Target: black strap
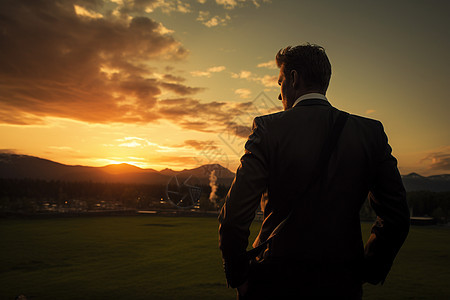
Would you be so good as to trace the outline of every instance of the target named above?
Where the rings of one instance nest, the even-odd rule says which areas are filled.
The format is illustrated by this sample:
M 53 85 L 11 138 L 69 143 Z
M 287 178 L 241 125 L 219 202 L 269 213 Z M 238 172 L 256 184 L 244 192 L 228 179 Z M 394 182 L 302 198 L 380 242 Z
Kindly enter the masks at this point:
M 336 146 L 343 128 L 348 118 L 349 114 L 346 112 L 339 111 L 338 116 L 336 120 L 333 125 L 332 129 L 322 148 L 318 162 L 317 168 L 314 169 L 315 171 L 311 179 L 304 192 L 305 195 L 308 192 L 315 182 L 322 179 L 322 175 L 324 174 L 327 167 L 332 154 Z M 290 212 L 288 216 L 274 229 L 269 237 L 262 243 L 256 247 L 246 252 L 248 259 L 253 259 L 261 253 L 265 249 L 267 244 L 279 233 L 291 216 L 296 207 L 296 204 L 300 201 L 297 201 Z

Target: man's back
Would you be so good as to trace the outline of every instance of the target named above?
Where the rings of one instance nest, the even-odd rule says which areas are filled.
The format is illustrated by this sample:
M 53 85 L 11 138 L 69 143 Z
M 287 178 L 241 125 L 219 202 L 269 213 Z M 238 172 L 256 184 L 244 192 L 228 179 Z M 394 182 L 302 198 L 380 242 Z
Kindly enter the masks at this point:
M 288 111 L 273 115 L 261 117 L 268 145 L 267 151 L 270 158 L 268 185 L 268 199 L 264 211 L 265 218 L 271 215 L 262 228 L 260 237 L 264 241 L 278 224 L 282 221 L 297 203 L 293 219 L 274 241 L 271 257 L 301 257 L 306 260 L 318 259 L 322 256 L 332 259 L 354 259 L 362 255 L 361 235 L 359 226 L 359 210 L 368 194 L 372 170 L 371 166 L 376 152 L 380 152 L 380 129 L 375 121 L 361 119 L 355 116 L 350 116 L 333 153 L 325 173 L 321 175 L 322 181 L 311 183 L 318 161 L 321 150 L 329 134 L 338 112 L 324 100 L 307 100 Z M 305 190 L 310 183 L 314 187 L 305 195 Z M 354 242 L 348 243 L 349 238 Z
M 267 141 L 267 151 L 265 155 L 269 157 L 268 200 L 265 204 L 264 215 L 270 218 L 265 221 L 260 237 L 265 240 L 276 226 L 284 219 L 291 210 L 294 202 L 301 202 L 296 210 L 293 224 L 287 227 L 274 242 L 272 256 L 300 256 L 306 259 L 314 258 L 320 254 L 331 259 L 354 260 L 362 255 L 359 211 L 371 188 L 375 186 L 376 181 L 394 172 L 398 176 L 388 183 L 395 189 L 402 188 L 401 178 L 396 170 L 396 160 L 389 155 L 382 126 L 380 122 L 356 116 L 350 115 L 334 151 L 321 183 L 314 183 L 314 188 L 305 196 L 304 191 L 312 179 L 320 153 L 339 111 L 323 100 L 305 100 L 289 111 L 261 117 L 259 121 Z M 388 170 L 380 170 L 379 162 L 383 159 L 388 160 L 383 164 Z M 312 239 L 314 242 L 305 247 L 304 242 Z M 296 242 L 300 243 L 304 247 L 291 247 Z M 295 230 L 296 234 L 290 235 L 290 229 Z M 316 238 L 319 233 L 322 239 Z M 404 199 L 404 194 L 398 196 Z
M 249 220 L 254 212 L 254 191 L 267 185 L 268 196 L 262 204 L 264 212 L 264 221 L 259 235 L 253 246 L 265 241 L 276 227 L 289 214 L 296 201 L 294 215 L 276 237 L 264 255 L 266 260 L 282 263 L 284 275 L 308 278 L 314 271 L 321 284 L 334 282 L 333 286 L 343 286 L 364 280 L 363 273 L 382 273 L 390 268 L 396 247 L 381 253 L 380 264 L 374 266 L 385 270 L 365 270 L 364 249 L 360 226 L 359 211 L 369 192 L 380 194 L 378 215 L 384 215 L 384 222 L 390 223 L 389 230 L 396 230 L 390 243 L 398 244 L 397 240 L 407 233 L 406 225 L 409 220 L 401 178 L 396 167 L 396 160 L 391 154 L 381 123 L 377 121 L 350 115 L 330 159 L 329 164 L 320 182 L 313 182 L 313 188 L 305 195 L 305 190 L 314 174 L 321 149 L 339 112 L 326 101 L 311 99 L 302 101 L 290 110 L 256 118 L 254 131 L 246 144 L 246 151 L 230 192 L 229 197 L 236 193 L 240 200 L 230 209 L 239 213 L 243 220 Z M 246 231 L 247 223 L 235 219 L 229 224 L 222 218 L 222 242 L 228 232 Z M 390 217 L 392 207 L 403 214 L 403 218 Z M 245 184 L 240 184 L 240 172 L 244 170 Z M 233 233 L 233 247 L 240 242 Z M 310 288 L 315 283 L 304 280 Z M 221 250 L 227 252 L 225 241 Z
M 268 295 L 278 287 L 309 296 L 327 291 L 328 295 L 353 295 L 357 298 L 363 281 L 377 283 L 384 280 L 401 245 L 406 237 L 409 227 L 409 212 L 406 204 L 405 193 L 397 167 L 381 123 L 377 121 L 350 115 L 343 129 L 326 169 L 320 175 L 320 180 L 314 179 L 320 154 L 339 112 L 320 94 L 304 94 L 301 83 L 295 83 L 296 73 L 291 73 L 292 80 L 284 77 L 286 72 L 282 66 L 280 73 L 281 90 L 286 94 L 285 111 L 255 118 L 252 132 L 245 146 L 245 152 L 219 217 L 220 225 L 219 229 L 220 243 L 228 281 L 231 286 L 239 286 L 249 280 L 251 286 L 258 286 L 262 293 Z M 259 258 L 263 262 L 249 268 L 245 258 L 250 226 L 261 195 L 266 190 L 268 195 L 261 203 L 264 214 L 264 221 L 254 247 L 265 241 L 276 227 L 294 209 L 293 215 Z M 360 227 L 359 211 L 368 194 L 372 206 L 379 217 L 372 230 L 372 234 L 364 250 Z M 296 96 L 295 85 L 300 84 L 299 91 Z M 305 192 L 309 184 L 313 187 Z

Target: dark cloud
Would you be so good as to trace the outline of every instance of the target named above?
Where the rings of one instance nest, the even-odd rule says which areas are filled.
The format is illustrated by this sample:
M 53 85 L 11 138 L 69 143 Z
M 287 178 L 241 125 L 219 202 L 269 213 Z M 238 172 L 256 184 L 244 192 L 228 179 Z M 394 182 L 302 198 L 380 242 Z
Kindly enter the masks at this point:
M 183 144 L 175 145 L 171 147 L 190 147 L 196 150 L 203 150 L 204 148 L 213 149 L 218 149 L 218 148 L 215 142 L 211 140 L 207 141 L 189 140 L 185 140 Z
M 250 135 L 252 131 L 250 126 L 242 125 L 244 124 L 239 124 L 236 122 L 228 122 L 226 125 L 230 133 L 231 134 L 232 134 L 239 137 L 246 138 Z
M 184 129 L 213 133 L 221 133 L 225 132 L 229 135 L 236 136 L 242 138 L 247 138 L 251 132 L 251 113 L 245 109 L 249 107 L 249 103 L 240 103 L 218 102 L 203 103 L 198 100 L 190 98 L 166 99 L 158 102 L 158 113 L 164 118 L 170 119 Z
M 132 5 L 132 10 L 155 5 L 162 9 L 162 1 L 126 1 L 124 6 L 112 8 L 110 2 L 108 8 L 101 0 L 48 0 L 12 1 L 2 0 L 0 7 L 0 123 L 21 125 L 36 124 L 45 124 L 45 117 L 60 117 L 94 123 L 147 123 L 167 119 L 184 129 L 205 132 L 222 132 L 226 129 L 231 134 L 244 138 L 248 136 L 251 122 L 248 118 L 249 113 L 253 113 L 252 102 L 240 103 L 214 101 L 207 103 L 191 98 L 205 88 L 191 87 L 183 83 L 185 78 L 174 75 L 174 69 L 169 66 L 164 68 L 164 75 L 158 75 L 156 69 L 149 66 L 153 60 L 172 62 L 186 58 L 188 50 L 175 40 L 161 24 L 147 17 L 131 17 L 125 13 L 126 5 Z M 170 98 L 170 92 L 181 97 L 161 100 L 162 96 Z M 117 14 L 118 8 L 125 8 Z M 235 117 L 245 115 L 242 119 Z
M 198 131 L 210 133 L 215 132 L 214 128 L 211 125 L 213 124 L 203 121 L 183 121 L 179 122 L 179 124 L 181 127 L 185 129 Z
M 239 108 L 240 104 L 214 101 L 209 103 L 203 103 L 198 100 L 190 98 L 180 98 L 176 99 L 171 99 L 163 100 L 158 102 L 159 107 L 158 111 L 163 118 L 167 118 L 180 126 L 184 129 L 194 130 L 204 132 L 217 132 L 222 131 L 230 126 L 230 119 L 243 113 Z M 234 123 L 231 125 L 235 126 L 238 124 Z
M 155 79 L 151 69 L 144 63 L 156 59 L 176 60 L 184 58 L 189 52 L 171 36 L 160 32 L 161 24 L 145 17 L 134 17 L 129 21 L 124 18 L 116 17 L 104 9 L 102 1 L 83 1 L 69 0 L 63 1 L 35 0 L 33 1 L 0 1 L 0 8 L 0 118 L 0 122 L 19 125 L 42 123 L 45 116 L 54 116 L 99 123 L 114 122 L 150 122 L 160 117 L 152 109 L 164 89 L 180 95 L 191 95 L 203 90 L 180 84 L 183 78 L 166 76 L 161 79 Z M 76 7 L 81 7 L 89 13 L 77 13 Z M 139 5 L 145 5 L 153 1 L 134 1 Z
M 167 66 L 164 68 L 166 72 L 170 72 L 174 70 L 174 67 L 170 66 Z
M 162 85 L 161 86 L 166 89 L 172 91 L 177 94 L 180 95 L 184 96 L 185 95 L 190 95 L 195 94 L 199 92 L 204 90 L 204 88 L 194 88 L 186 86 L 182 84 L 174 83 L 168 83 L 164 82 L 160 84 Z
M 185 81 L 185 78 L 177 76 L 176 76 L 169 74 L 164 74 L 163 76 L 164 80 L 165 80 L 169 82 L 181 82 Z
M 44 123 L 42 119 L 37 116 L 30 115 L 20 110 L 15 107 L 11 106 L 9 106 L 9 108 L 7 103 L 4 104 L 0 103 L 0 107 L 4 106 L 8 108 L 6 109 L 0 109 L 0 119 L 2 123 L 12 124 L 19 125 L 26 125 L 30 124 L 43 125 Z

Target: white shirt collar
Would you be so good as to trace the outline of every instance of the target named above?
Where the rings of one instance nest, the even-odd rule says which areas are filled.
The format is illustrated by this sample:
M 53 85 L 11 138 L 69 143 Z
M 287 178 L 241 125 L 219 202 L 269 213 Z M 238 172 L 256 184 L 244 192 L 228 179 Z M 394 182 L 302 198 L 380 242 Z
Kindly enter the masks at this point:
M 300 101 L 308 99 L 319 99 L 327 101 L 329 100 L 325 97 L 325 95 L 318 93 L 307 93 L 309 94 L 305 94 L 298 98 L 294 103 L 292 107 L 295 107 Z

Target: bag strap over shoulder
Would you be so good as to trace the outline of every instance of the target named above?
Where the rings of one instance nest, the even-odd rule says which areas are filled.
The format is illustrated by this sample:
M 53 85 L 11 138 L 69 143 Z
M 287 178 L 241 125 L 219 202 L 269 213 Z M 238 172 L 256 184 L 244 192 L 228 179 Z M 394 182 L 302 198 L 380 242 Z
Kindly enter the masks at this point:
M 329 163 L 329 161 L 338 141 L 349 115 L 347 112 L 339 111 L 336 121 L 334 123 L 329 135 L 324 144 L 322 148 L 318 162 L 315 171 L 304 192 L 305 194 L 308 192 L 315 182 L 321 180 L 324 173 Z M 282 221 L 279 224 L 272 232 L 265 242 L 250 250 L 246 252 L 248 259 L 253 259 L 261 253 L 272 240 L 282 229 L 290 218 L 296 208 L 295 202 L 292 209 L 286 218 Z

